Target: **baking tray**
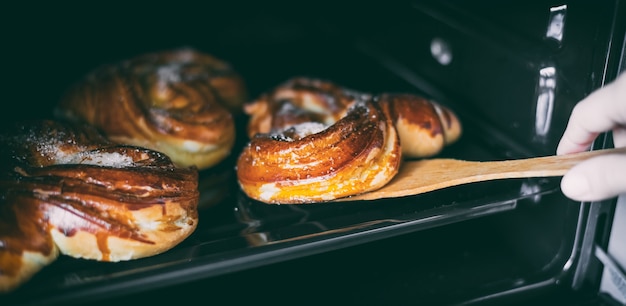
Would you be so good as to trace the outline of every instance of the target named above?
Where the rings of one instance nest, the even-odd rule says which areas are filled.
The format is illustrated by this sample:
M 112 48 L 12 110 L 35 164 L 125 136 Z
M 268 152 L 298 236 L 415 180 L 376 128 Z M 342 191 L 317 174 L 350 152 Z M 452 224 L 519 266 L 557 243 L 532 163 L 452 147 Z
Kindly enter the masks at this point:
M 118 263 L 105 263 L 62 256 L 13 293 L 0 299 L 8 298 L 11 303 L 27 305 L 82 303 L 155 289 L 225 274 L 356 245 L 515 209 L 521 200 L 532 200 L 558 191 L 558 181 L 551 179 L 517 179 L 469 184 L 415 196 L 394 199 L 297 205 L 269 205 L 249 199 L 238 189 L 234 169 L 234 156 L 217 167 L 200 173 L 201 207 L 199 211 L 200 222 L 197 229 L 190 237 L 168 252 L 148 258 Z M 469 141 L 470 134 L 456 145 L 445 150 L 441 156 L 461 158 L 471 153 L 485 157 L 490 155 L 478 141 Z

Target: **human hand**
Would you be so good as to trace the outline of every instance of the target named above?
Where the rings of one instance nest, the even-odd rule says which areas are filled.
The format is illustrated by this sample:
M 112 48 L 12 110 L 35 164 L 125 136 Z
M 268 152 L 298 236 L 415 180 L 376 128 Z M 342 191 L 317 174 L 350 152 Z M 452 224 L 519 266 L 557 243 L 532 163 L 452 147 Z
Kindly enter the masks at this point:
M 621 147 L 626 146 L 626 73 L 622 73 L 615 81 L 594 92 L 577 104 L 574 108 L 565 131 L 558 145 L 556 153 L 560 155 L 579 152 L 588 150 L 593 141 L 601 132 L 613 131 L 613 139 L 615 147 Z M 596 201 L 610 198 L 626 192 L 626 154 L 615 154 L 590 159 L 575 166 L 566 173 L 561 182 L 561 189 L 566 196 L 574 200 L 583 201 Z

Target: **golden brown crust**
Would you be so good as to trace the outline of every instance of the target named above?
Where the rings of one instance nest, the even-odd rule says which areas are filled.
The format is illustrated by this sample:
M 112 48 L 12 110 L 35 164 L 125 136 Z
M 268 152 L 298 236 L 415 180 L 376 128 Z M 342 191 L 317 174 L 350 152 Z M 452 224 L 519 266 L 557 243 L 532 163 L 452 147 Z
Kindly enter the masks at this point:
M 59 254 L 59 250 L 52 240 L 43 217 L 43 211 L 39 210 L 35 199 L 19 191 L 7 192 L 7 185 L 4 178 L 0 182 L 3 195 L 0 199 L 0 293 L 12 291 L 30 278 L 44 267 L 56 260 Z M 20 205 L 8 205 L 9 202 L 14 203 L 20 203 Z
M 0 249 L 0 291 L 8 291 L 25 281 L 40 269 L 54 260 L 59 253 L 71 256 L 104 261 L 130 260 L 162 253 L 178 244 L 195 230 L 198 220 L 197 207 L 199 198 L 197 169 L 176 167 L 165 154 L 143 148 L 110 143 L 89 126 L 77 126 L 51 121 L 38 121 L 18 126 L 16 131 L 0 135 L 0 155 L 2 162 L 0 169 Z
M 325 80 L 302 78 L 294 78 L 254 101 L 245 105 L 244 111 L 250 115 L 248 130 L 250 141 L 238 158 L 237 175 L 241 189 L 250 197 L 263 202 L 291 204 L 327 201 L 371 191 L 382 187 L 394 177 L 398 170 L 403 157 L 423 157 L 435 155 L 446 145 L 458 140 L 461 132 L 460 124 L 455 114 L 441 105 L 418 96 L 406 94 L 383 94 L 377 96 L 343 88 Z
M 212 56 L 190 49 L 182 49 L 143 55 L 123 62 L 103 66 L 90 73 L 69 90 L 55 110 L 56 117 L 87 122 L 102 130 L 111 140 L 121 143 L 145 147 L 165 153 L 177 164 L 184 167 L 193 165 L 201 169 L 208 168 L 218 163 L 230 154 L 235 138 L 234 113 L 239 111 L 247 96 L 243 79 L 225 62 Z
M 257 134 L 244 149 L 237 164 L 237 171 L 240 184 L 244 192 L 254 199 L 270 203 L 301 203 L 325 201 L 352 195 L 382 187 L 397 173 L 401 157 L 398 137 L 384 110 L 371 102 L 357 102 L 344 118 L 320 132 L 302 137 L 289 132 L 281 135 Z
M 420 158 L 433 156 L 437 154 L 447 145 L 456 142 L 461 134 L 461 125 L 456 115 L 449 109 L 433 101 L 428 100 L 423 97 L 410 94 L 381 94 L 378 98 L 379 103 L 387 103 L 390 105 L 392 117 L 401 139 L 402 149 L 405 158 Z

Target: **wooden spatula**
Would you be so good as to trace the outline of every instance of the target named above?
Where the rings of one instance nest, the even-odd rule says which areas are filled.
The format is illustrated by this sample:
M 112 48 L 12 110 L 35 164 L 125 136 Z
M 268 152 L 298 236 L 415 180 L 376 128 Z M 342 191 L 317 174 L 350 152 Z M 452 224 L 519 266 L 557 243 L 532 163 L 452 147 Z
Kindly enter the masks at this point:
M 626 153 L 626 147 L 622 148 L 598 150 L 558 156 L 551 156 L 499 161 L 487 161 L 481 162 L 450 159 L 428 159 L 417 161 L 409 161 L 403 163 L 399 172 L 389 183 L 380 189 L 360 195 L 339 199 L 338 201 L 370 200 L 399 197 L 419 194 L 439 189 L 468 183 L 500 179 L 562 176 L 575 165 L 592 157 L 609 154 Z

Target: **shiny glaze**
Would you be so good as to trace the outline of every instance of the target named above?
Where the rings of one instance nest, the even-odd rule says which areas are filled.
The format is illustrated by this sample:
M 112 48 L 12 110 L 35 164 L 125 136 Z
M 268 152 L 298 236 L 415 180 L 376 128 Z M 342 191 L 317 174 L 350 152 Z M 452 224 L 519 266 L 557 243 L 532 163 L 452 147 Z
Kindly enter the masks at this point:
M 26 193 L 17 190 L 8 192 L 3 179 L 0 187 L 4 191 L 0 199 L 0 276 L 16 277 L 22 268 L 22 258 L 24 251 L 41 253 L 45 257 L 52 256 L 56 258 L 56 255 L 52 252 L 58 252 L 54 243 L 48 231 L 47 217 L 43 208 L 39 205 L 39 201 Z M 20 205 L 8 205 L 8 203 L 20 203 Z
M 460 137 L 461 131 L 460 122 L 454 113 L 449 109 L 435 102 L 420 96 L 409 94 L 395 94 L 385 93 L 375 97 L 379 103 L 385 103 L 389 104 L 391 115 L 401 138 L 403 154 L 405 158 L 418 158 L 434 156 L 442 150 L 445 146 L 454 142 Z
M 101 260 L 108 262 L 110 251 L 107 239 L 113 236 L 149 244 L 156 244 L 141 233 L 130 212 L 157 205 L 161 207 L 164 216 L 160 230 L 173 231 L 175 218 L 167 213 L 166 204 L 173 201 L 180 203 L 191 217 L 197 219 L 198 192 L 197 187 L 197 170 L 193 168 L 179 168 L 174 166 L 167 156 L 149 149 L 115 144 L 107 141 L 91 127 L 65 124 L 51 121 L 36 121 L 17 126 L 14 130 L 0 135 L 0 251 L 0 276 L 13 276 L 20 271 L 24 252 L 40 253 L 47 257 L 56 247 L 50 231 L 57 231 L 70 238 L 78 232 L 87 232 L 96 236 L 98 248 L 102 256 Z M 83 163 L 65 163 L 76 155 Z M 95 158 L 103 156 L 114 158 L 100 162 Z M 127 158 L 132 159 L 132 163 L 127 165 Z
M 396 122 L 401 117 L 408 121 L 410 124 L 418 126 L 422 129 L 428 131 L 431 137 L 435 137 L 438 135 L 443 134 L 443 128 L 440 123 L 441 121 L 434 105 L 424 98 L 416 96 L 404 94 L 405 95 L 395 94 L 382 94 L 379 100 L 390 104 L 394 122 Z M 447 122 L 445 124 L 449 125 L 451 123 Z

